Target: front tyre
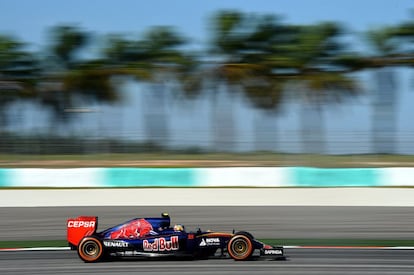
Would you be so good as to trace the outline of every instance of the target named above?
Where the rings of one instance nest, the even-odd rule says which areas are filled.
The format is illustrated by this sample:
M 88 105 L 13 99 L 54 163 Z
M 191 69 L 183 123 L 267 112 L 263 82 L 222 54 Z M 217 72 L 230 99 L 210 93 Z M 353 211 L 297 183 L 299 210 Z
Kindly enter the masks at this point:
M 79 257 L 85 262 L 94 262 L 98 261 L 102 259 L 103 253 L 103 249 L 102 242 L 98 239 L 96 237 L 90 236 L 92 237 L 86 237 L 82 239 L 77 249 Z
M 250 238 L 244 235 L 236 235 L 232 237 L 228 243 L 227 249 L 230 256 L 232 258 L 235 260 L 240 260 L 238 261 L 246 260 L 250 258 L 253 252 L 253 246 L 252 242 Z

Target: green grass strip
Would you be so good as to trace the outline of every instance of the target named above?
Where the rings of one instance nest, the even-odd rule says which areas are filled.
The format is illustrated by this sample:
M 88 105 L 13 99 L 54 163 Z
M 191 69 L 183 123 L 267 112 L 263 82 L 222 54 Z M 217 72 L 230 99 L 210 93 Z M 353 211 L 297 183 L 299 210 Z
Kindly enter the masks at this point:
M 22 241 L 18 240 L 20 241 L 0 241 L 0 248 L 23 248 L 44 247 L 67 247 L 69 243 L 65 240 L 34 240 Z
M 361 246 L 365 247 L 372 246 L 383 246 L 387 247 L 400 246 L 414 246 L 414 240 L 377 240 L 355 239 L 276 239 L 261 239 L 261 241 L 270 245 L 299 246 Z
M 27 167 L 57 168 L 72 167 L 188 167 L 222 167 L 239 165 L 246 166 L 280 166 L 333 167 L 342 168 L 353 167 L 357 168 L 366 167 L 396 167 L 400 166 L 407 167 L 414 167 L 414 155 L 369 155 L 365 154 L 355 155 L 282 154 L 278 153 L 265 152 L 230 154 L 232 153 L 178 153 L 162 151 L 155 153 L 142 153 L 86 154 L 64 154 L 60 155 L 56 154 L 44 155 L 22 154 L 0 154 L 0 167 L 8 168 Z

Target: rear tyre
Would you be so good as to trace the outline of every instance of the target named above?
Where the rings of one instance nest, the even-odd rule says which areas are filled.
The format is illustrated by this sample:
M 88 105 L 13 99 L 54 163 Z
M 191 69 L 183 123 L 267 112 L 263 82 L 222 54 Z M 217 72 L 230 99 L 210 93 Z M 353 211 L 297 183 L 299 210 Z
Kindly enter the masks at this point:
M 79 257 L 85 262 L 96 262 L 102 259 L 103 254 L 103 248 L 102 243 L 98 238 L 91 236 L 92 237 L 87 237 L 83 238 L 78 246 L 78 249 L 77 249 Z
M 227 247 L 230 257 L 234 259 L 239 261 L 246 260 L 250 258 L 253 252 L 253 246 L 252 242 L 250 238 L 244 235 L 234 235 L 230 240 Z

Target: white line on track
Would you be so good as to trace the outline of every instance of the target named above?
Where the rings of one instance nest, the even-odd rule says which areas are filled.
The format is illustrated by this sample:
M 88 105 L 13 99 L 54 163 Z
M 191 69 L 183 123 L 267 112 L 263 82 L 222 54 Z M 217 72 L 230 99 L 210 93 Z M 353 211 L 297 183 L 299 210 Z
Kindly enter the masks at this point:
M 287 249 L 345 249 L 376 250 L 414 250 L 414 246 L 395 246 L 391 247 L 369 246 L 285 246 L 282 248 Z M 65 251 L 70 250 L 70 247 L 34 247 L 32 248 L 0 248 L 0 252 L 26 251 Z
M 284 246 L 284 249 L 359 249 L 364 250 L 362 249 L 382 250 L 414 250 L 414 246 Z

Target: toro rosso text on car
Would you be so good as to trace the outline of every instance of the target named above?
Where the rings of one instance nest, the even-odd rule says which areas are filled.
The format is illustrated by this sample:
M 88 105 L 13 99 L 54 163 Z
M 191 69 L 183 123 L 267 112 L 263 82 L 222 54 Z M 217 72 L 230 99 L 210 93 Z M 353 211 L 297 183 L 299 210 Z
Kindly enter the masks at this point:
M 85 262 L 95 262 L 110 257 L 162 257 L 171 256 L 196 258 L 223 257 L 229 256 L 235 260 L 249 260 L 255 251 L 259 252 L 254 255 L 271 257 L 277 259 L 284 259 L 283 248 L 267 245 L 257 240 L 248 232 L 226 233 L 198 230 L 194 232 L 187 232 L 182 225 L 170 226 L 170 216 L 164 212 L 161 217 L 145 218 L 135 218 L 97 233 L 98 218 L 93 216 L 81 216 L 67 220 L 67 239 L 71 248 L 77 251 L 80 258 Z

